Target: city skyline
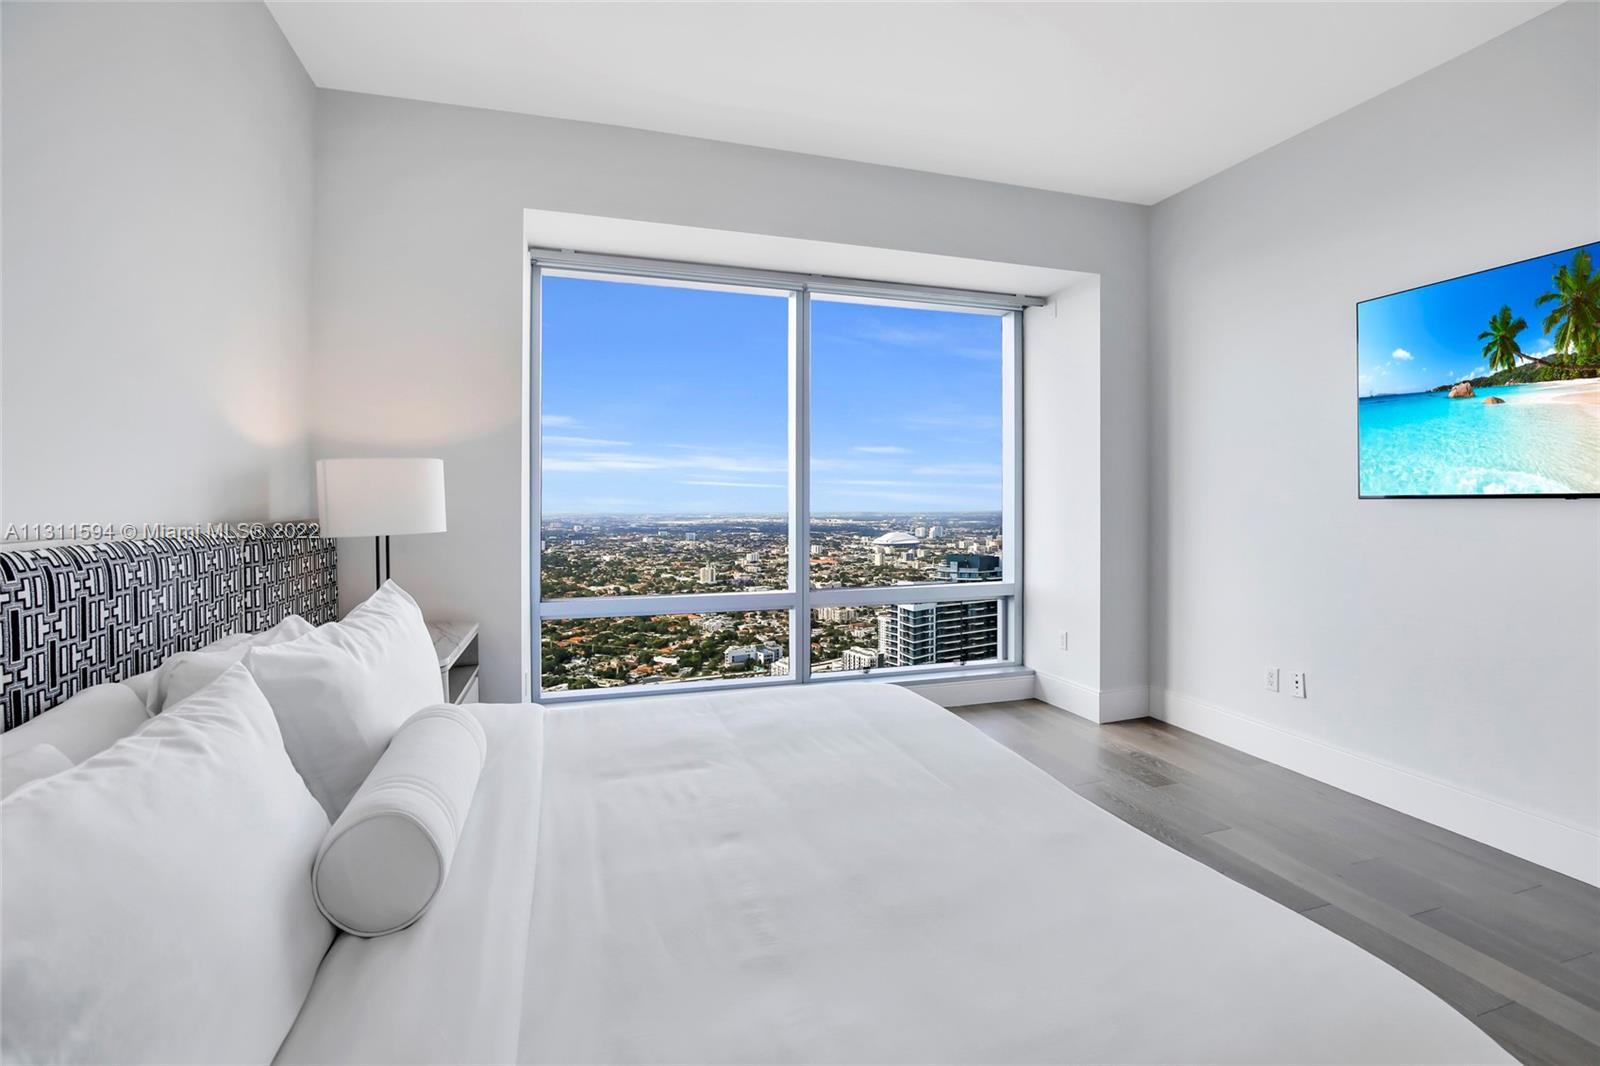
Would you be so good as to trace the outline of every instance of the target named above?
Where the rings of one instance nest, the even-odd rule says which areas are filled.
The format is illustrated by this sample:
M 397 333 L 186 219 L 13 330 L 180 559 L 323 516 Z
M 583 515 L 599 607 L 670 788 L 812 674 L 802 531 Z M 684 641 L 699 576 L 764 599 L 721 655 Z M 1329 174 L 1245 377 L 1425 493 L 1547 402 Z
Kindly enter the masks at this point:
M 557 276 L 544 278 L 541 303 L 541 454 L 545 515 L 703 514 L 772 515 L 785 513 L 788 493 L 788 301 L 777 295 Z M 1001 503 L 1001 317 L 958 311 L 816 299 L 811 304 L 811 497 L 815 512 L 830 514 L 999 511 Z
M 877 512 L 814 521 L 808 555 L 809 582 L 817 589 L 868 588 L 882 590 L 882 602 L 863 606 L 814 608 L 810 646 L 811 668 L 817 673 L 995 658 L 1001 617 L 996 600 L 982 598 L 982 585 L 1002 580 L 1004 541 L 998 512 L 923 511 L 892 516 Z M 543 601 L 602 596 L 692 596 L 718 592 L 783 590 L 791 584 L 787 519 L 688 518 L 675 522 L 652 516 L 607 515 L 545 521 L 540 535 L 539 597 Z M 541 620 L 541 686 L 545 691 L 786 674 L 796 652 L 789 639 L 787 609 Z M 918 583 L 970 584 L 978 595 L 974 601 L 921 606 L 904 598 Z

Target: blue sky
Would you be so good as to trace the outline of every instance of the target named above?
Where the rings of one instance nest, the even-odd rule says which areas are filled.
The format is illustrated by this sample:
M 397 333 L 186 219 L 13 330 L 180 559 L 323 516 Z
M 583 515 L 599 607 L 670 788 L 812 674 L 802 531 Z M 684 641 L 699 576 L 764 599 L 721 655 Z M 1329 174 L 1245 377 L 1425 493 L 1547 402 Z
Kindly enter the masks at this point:
M 1488 321 L 1505 304 L 1529 324 L 1519 339 L 1523 351 L 1540 356 L 1552 346 L 1540 327 L 1549 308 L 1535 306 L 1536 297 L 1552 288 L 1552 280 L 1559 267 L 1571 263 L 1572 252 L 1563 252 L 1366 302 L 1359 306 L 1359 394 L 1417 392 L 1490 372 L 1477 336 L 1486 329 Z M 1591 255 L 1600 256 L 1600 244 L 1590 244 Z
M 545 513 L 784 513 L 787 499 L 787 301 L 779 296 L 547 276 L 542 293 L 542 389 Z M 812 303 L 812 511 L 999 511 L 1001 498 L 1001 317 L 989 315 L 815 299 Z

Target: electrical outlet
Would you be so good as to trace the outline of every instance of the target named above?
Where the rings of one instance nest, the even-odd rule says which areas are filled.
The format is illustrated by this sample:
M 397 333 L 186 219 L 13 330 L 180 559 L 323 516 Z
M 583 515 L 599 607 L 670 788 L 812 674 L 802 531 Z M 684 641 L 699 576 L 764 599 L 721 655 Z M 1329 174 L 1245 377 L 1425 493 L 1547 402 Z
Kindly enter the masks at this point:
M 1066 651 L 1069 645 L 1068 636 L 1068 631 L 1063 630 L 1059 632 L 1058 639 L 1059 650 Z
M 1290 679 L 1290 693 L 1293 697 L 1303 699 L 1307 698 L 1306 681 L 1306 674 L 1303 672 L 1292 672 Z
M 1265 684 L 1268 691 L 1275 693 L 1279 691 L 1279 669 L 1275 667 L 1270 667 L 1265 670 Z

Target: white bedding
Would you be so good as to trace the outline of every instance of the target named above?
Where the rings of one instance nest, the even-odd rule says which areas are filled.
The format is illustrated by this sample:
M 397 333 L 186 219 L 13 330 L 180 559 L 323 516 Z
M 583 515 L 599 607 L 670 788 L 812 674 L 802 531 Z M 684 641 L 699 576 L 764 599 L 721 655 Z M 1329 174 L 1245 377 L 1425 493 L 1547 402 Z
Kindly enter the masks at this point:
M 1495 1043 L 1435 996 L 1361 949 L 1116 820 L 945 710 L 894 686 L 861 684 L 616 701 L 575 708 L 476 706 L 491 749 L 449 879 L 423 922 L 388 938 L 336 940 L 278 1062 L 302 1062 L 1510 1062 Z

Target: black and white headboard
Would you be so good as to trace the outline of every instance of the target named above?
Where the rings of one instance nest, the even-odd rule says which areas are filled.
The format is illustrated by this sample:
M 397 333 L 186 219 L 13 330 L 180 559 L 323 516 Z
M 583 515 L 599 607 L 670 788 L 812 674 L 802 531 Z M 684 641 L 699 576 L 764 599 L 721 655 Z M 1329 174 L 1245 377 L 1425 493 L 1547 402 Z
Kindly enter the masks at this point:
M 254 539 L 217 535 L 188 535 L 165 538 L 40 546 L 0 552 L 0 702 L 7 731 L 93 685 L 123 680 L 158 666 L 166 656 L 202 646 L 231 633 L 260 631 L 295 613 L 317 625 L 334 619 L 337 611 L 337 555 L 332 539 Z

